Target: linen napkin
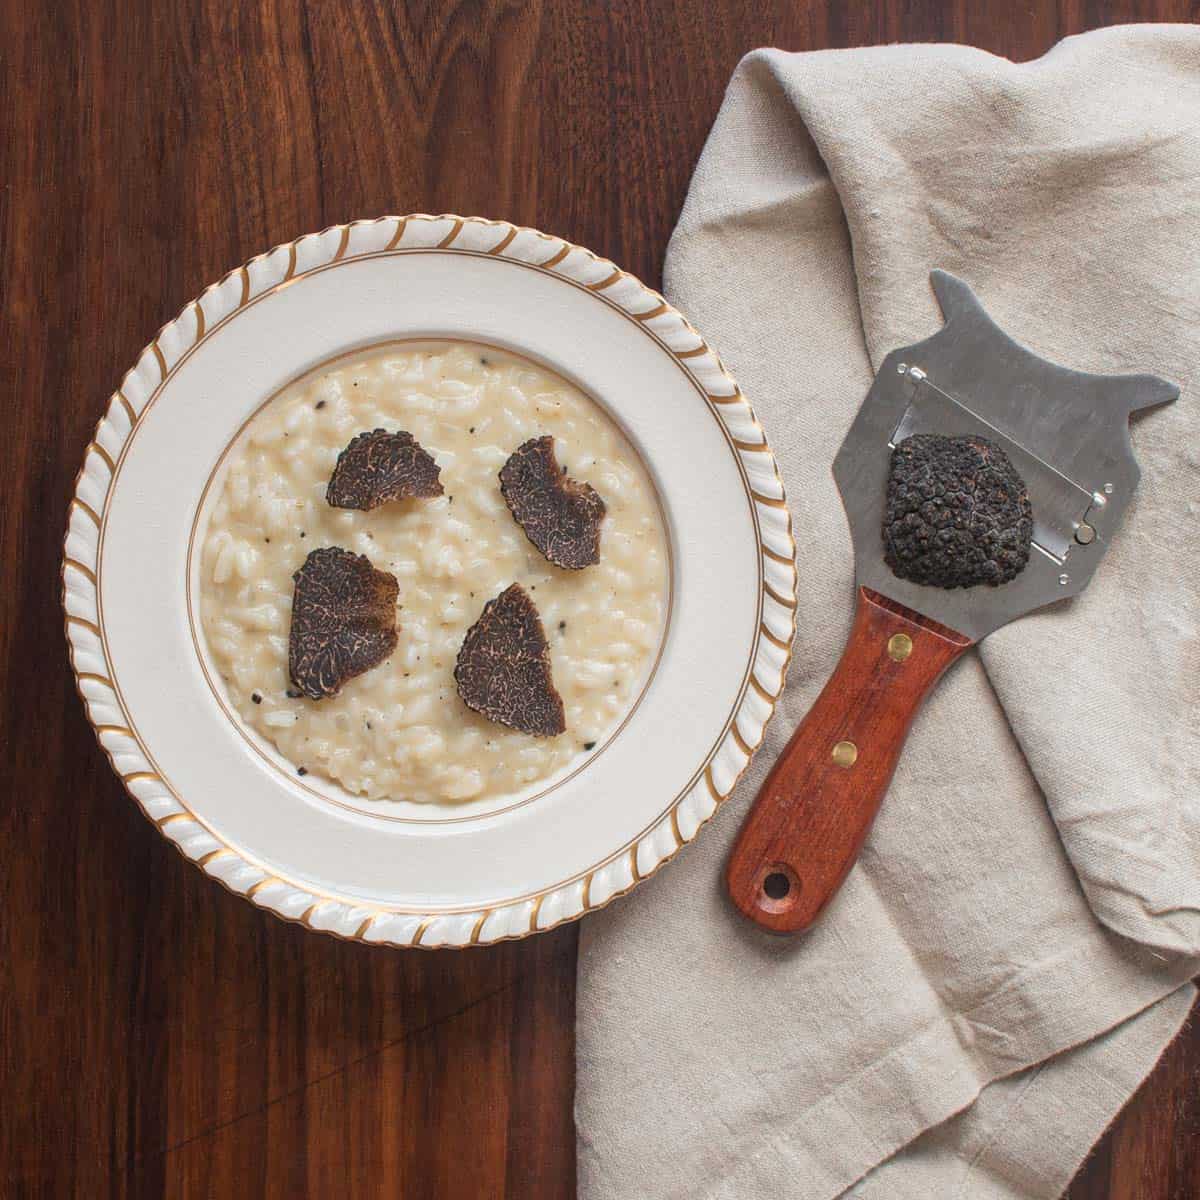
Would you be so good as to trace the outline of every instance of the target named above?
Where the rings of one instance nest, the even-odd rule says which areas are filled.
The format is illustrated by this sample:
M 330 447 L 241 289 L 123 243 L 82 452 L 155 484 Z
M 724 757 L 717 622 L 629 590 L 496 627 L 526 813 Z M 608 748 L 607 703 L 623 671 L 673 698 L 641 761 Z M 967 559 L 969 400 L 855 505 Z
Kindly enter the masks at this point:
M 805 54 L 756 51 L 740 63 L 699 164 L 665 264 L 666 292 L 718 348 L 763 420 L 787 486 L 798 541 L 799 625 L 787 688 L 753 768 L 706 832 L 664 873 L 583 926 L 579 974 L 577 1130 L 581 1200 L 642 1198 L 1055 1197 L 1186 1017 L 1200 960 L 1200 415 L 1190 384 L 1200 352 L 1200 28 L 1121 27 L 1066 40 L 1037 62 L 1018 65 L 967 47 L 920 45 Z M 1157 373 L 1183 386 L 1181 400 L 1135 418 L 1132 439 L 1143 474 L 1137 497 L 1088 591 L 997 631 L 948 673 L 918 718 L 864 855 L 818 927 L 798 939 L 774 940 L 737 917 L 721 893 L 720 869 L 755 790 L 837 661 L 853 612 L 850 538 L 829 466 L 884 354 L 941 326 L 927 273 L 937 266 L 964 277 L 1002 328 L 1046 357 L 1084 371 Z

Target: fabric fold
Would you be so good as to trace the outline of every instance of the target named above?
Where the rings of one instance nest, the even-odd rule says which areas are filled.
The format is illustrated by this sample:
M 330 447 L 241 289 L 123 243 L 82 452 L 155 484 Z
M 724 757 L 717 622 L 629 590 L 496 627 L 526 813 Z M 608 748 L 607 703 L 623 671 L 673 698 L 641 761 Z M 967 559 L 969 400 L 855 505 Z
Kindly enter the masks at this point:
M 1091 1148 L 1144 1077 L 1147 1062 L 1154 1062 L 1182 1027 L 1196 995 L 1193 987 L 1177 989 L 1164 1000 L 1098 1038 L 1029 1069 L 990 1084 L 965 1112 L 929 1131 L 865 1177 L 844 1195 L 847 1200 L 924 1200 L 945 1196 L 975 1200 L 1052 1200 L 1063 1193 Z M 1071 1111 L 1073 1119 L 1063 1126 L 1062 1112 Z M 1045 1137 L 1047 1127 L 1056 1131 L 1055 1139 Z
M 1200 955 L 1200 671 L 1200 605 L 1190 565 L 1200 558 L 1200 519 L 1190 498 L 1200 477 L 1200 421 L 1187 385 L 1200 349 L 1200 280 L 1186 252 L 1200 232 L 1200 29 L 1129 27 L 1069 40 L 1035 63 L 1016 65 L 968 48 L 915 46 L 797 55 L 756 51 L 738 67 L 694 178 L 665 266 L 666 292 L 717 348 L 762 418 L 787 487 L 799 550 L 799 625 L 789 683 L 753 768 L 698 843 L 632 896 L 584 923 L 580 962 L 577 1117 L 581 1198 L 789 1196 L 825 1200 L 856 1186 L 862 1196 L 1052 1196 L 1152 1064 L 1186 1012 Z M 771 940 L 737 918 L 719 890 L 720 867 L 757 786 L 832 669 L 850 624 L 853 590 L 851 544 L 829 465 L 883 355 L 941 324 L 927 275 L 936 266 L 964 277 L 1003 328 L 1045 356 L 1085 370 L 1157 372 L 1184 386 L 1181 401 L 1138 418 L 1132 436 L 1144 477 L 1124 525 L 1086 594 L 1001 629 L 950 671 L 919 716 L 863 856 L 817 929 L 800 940 Z M 1076 1101 L 1101 1076 L 1103 1102 Z

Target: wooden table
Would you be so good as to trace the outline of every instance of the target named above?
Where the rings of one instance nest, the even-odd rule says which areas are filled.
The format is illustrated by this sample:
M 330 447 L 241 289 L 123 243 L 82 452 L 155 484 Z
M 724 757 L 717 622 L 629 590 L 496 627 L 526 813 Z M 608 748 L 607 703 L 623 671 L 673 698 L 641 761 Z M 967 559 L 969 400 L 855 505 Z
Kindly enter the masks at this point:
M 213 884 L 166 846 L 111 776 L 73 692 L 58 609 L 58 559 L 72 477 L 108 393 L 155 329 L 228 267 L 275 243 L 347 218 L 416 210 L 492 214 L 543 227 L 593 247 L 656 285 L 665 246 L 727 79 L 742 53 L 764 43 L 795 50 L 902 40 L 960 40 L 1024 60 L 1063 36 L 1104 22 L 1189 18 L 1187 0 L 997 4 L 911 0 L 870 5 L 722 0 L 605 3 L 253 4 L 2 0 L 0 4 L 0 224 L 3 259 L 4 500 L 0 501 L 0 662 L 6 790 L 0 821 L 0 1195 L 104 1197 L 567 1197 L 574 1193 L 573 1036 L 576 928 L 472 953 L 403 953 L 342 943 L 272 919 Z M 1070 1193 L 1074 1200 L 1183 1200 L 1200 1195 L 1200 1032 L 1181 1037 L 1089 1162 Z

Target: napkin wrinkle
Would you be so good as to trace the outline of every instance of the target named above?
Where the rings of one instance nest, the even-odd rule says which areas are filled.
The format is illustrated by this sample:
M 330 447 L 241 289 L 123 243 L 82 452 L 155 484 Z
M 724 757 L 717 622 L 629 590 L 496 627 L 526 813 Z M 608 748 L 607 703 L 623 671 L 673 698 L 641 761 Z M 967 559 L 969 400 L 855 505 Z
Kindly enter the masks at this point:
M 824 1110 L 836 1109 L 859 1133 L 868 1150 L 864 1170 L 904 1148 L 908 1141 L 882 1142 L 862 1121 L 855 1102 L 864 1090 L 864 1082 L 876 1076 L 887 1076 L 886 1091 L 896 1100 L 898 1091 L 925 1124 L 915 1128 L 909 1140 L 920 1135 L 920 1129 L 936 1126 L 968 1108 L 990 1084 L 1029 1069 L 1032 1058 L 998 1022 L 996 1010 L 1004 1010 L 1009 997 L 1021 1003 L 1026 1021 L 1050 1023 L 1054 1012 L 1036 1013 L 1030 1006 L 1030 998 L 1042 995 L 1039 989 L 1025 987 L 1033 976 L 1058 975 L 1061 964 L 1074 964 L 1090 952 L 1089 938 L 1081 937 L 1078 941 L 1058 948 L 1055 954 L 1021 966 L 976 999 L 969 1008 L 959 1008 L 926 976 L 929 996 L 938 1004 L 939 1015 L 914 1031 L 911 1037 L 837 1081 L 822 1080 L 826 1093 L 807 1106 L 788 1113 L 783 1124 L 769 1131 L 764 1143 L 762 1128 L 750 1122 L 740 1129 L 717 1110 L 711 1115 L 723 1125 L 734 1158 L 761 1164 L 763 1155 L 795 1141 L 798 1129 L 820 1117 Z M 951 1061 L 946 1060 L 947 1039 L 939 1039 L 939 1073 L 958 1083 L 949 1102 L 936 1098 L 926 1107 L 926 1090 L 918 1067 L 915 1075 L 911 1065 L 925 1062 L 924 1048 L 940 1033 L 950 1034 L 958 1050 Z M 1083 1027 L 1061 1046 L 1065 1052 L 1094 1039 L 1109 1028 L 1107 1016 L 1101 1016 L 1097 1027 Z M 1157 1003 L 1161 995 L 1172 993 L 1187 976 L 1163 975 L 1160 988 L 1144 997 L 1144 1008 Z M 1149 951 L 1133 942 L 1119 952 L 1144 964 Z M 798 943 L 771 939 L 768 945 L 782 952 L 795 952 Z M 766 974 L 776 960 L 774 956 L 758 964 L 757 974 Z M 670 1196 L 697 1196 L 692 1187 L 684 1185 Z M 738 1190 L 726 1192 L 721 1184 L 712 1197 L 742 1196 Z M 915 964 L 924 972 L 918 952 L 904 939 Z M 645 1061 L 644 1048 L 629 1046 L 635 1060 Z M 769 936 L 750 929 L 750 936 L 766 941 Z M 868 877 L 867 887 L 874 892 L 878 886 Z M 901 1065 L 895 1074 L 888 1070 L 895 1062 Z M 1035 1074 L 1021 1086 L 1030 1087 L 1035 1078 Z
M 714 1113 L 731 1137 L 725 1149 L 737 1166 L 725 1180 L 715 1180 L 713 1191 L 696 1192 L 694 1183 L 683 1183 L 671 1195 L 728 1200 L 759 1194 L 748 1182 L 751 1166 L 761 1166 L 764 1155 L 778 1156 L 781 1166 L 770 1168 L 774 1176 L 790 1156 L 783 1152 L 805 1142 L 805 1127 L 852 1126 L 860 1135 L 859 1172 L 864 1173 L 902 1151 L 926 1129 L 935 1128 L 969 1109 L 989 1086 L 1037 1067 L 1039 1050 L 1006 1050 L 1015 1039 L 988 1021 L 949 1009 L 946 1014 L 916 1031 L 913 1036 L 836 1084 L 824 1097 L 787 1115 L 781 1123 L 766 1129 L 751 1121 L 740 1130 L 719 1113 Z M 875 1092 L 872 1082 L 877 1079 L 890 1104 L 903 1105 L 911 1126 L 889 1142 L 864 1124 L 863 1113 L 872 1110 L 861 1101 Z M 1183 976 L 1166 975 L 1125 1018 L 1136 1019 L 1143 1011 L 1181 994 L 1184 999 L 1160 1051 L 1186 1017 L 1194 991 Z M 824 1162 L 826 1147 L 820 1142 L 805 1146 L 811 1156 L 805 1167 L 810 1171 L 824 1163 L 829 1191 L 798 1193 L 831 1196 L 840 1191 L 839 1172 L 844 1170 L 845 1145 L 838 1146 Z M 1102 1014 L 1096 1026 L 1080 1027 L 1056 1049 L 1066 1054 L 1110 1032 L 1110 1017 Z M 1000 1006 L 1006 994 L 1028 999 L 1019 990 L 1020 975 L 981 999 L 971 1012 Z M 1038 966 L 1034 974 L 1056 975 L 1057 960 L 1077 959 L 1089 949 L 1083 941 Z M 940 1087 L 931 1089 L 922 1068 L 935 1043 Z M 958 1050 L 948 1057 L 946 1041 L 935 1036 L 949 1032 Z M 1003 1129 L 996 1129 L 992 1142 L 999 1140 Z M 982 1039 L 974 1035 L 985 1032 L 996 1036 Z M 830 1117 L 831 1110 L 843 1115 L 840 1120 Z M 812 1176 L 804 1184 L 811 1188 Z
M 993 1145 L 1001 1138 L 1005 1129 L 1019 1111 L 1029 1092 L 1036 1087 L 1038 1079 L 1046 1068 L 1047 1063 L 1041 1063 L 1019 1076 L 1019 1083 L 1013 1095 L 1007 1098 L 993 1130 L 983 1139 L 966 1164 L 961 1185 L 957 1195 L 957 1200 L 966 1200 L 970 1178 Z
M 734 107 L 724 103 L 708 136 L 710 144 L 726 136 L 742 141 L 750 151 L 760 142 L 762 168 L 752 195 L 739 186 L 739 181 L 720 172 L 705 176 L 703 157 L 691 185 L 694 190 L 700 183 L 706 191 L 706 205 L 691 230 L 678 223 L 669 238 L 664 264 L 664 289 L 669 287 L 668 275 L 677 257 L 674 251 L 675 238 L 703 229 L 720 238 L 731 224 L 754 226 L 794 209 L 793 235 L 842 216 L 841 202 L 829 173 L 822 169 L 818 150 L 800 114 L 785 99 L 785 87 L 771 67 L 770 51 L 758 51 L 745 55 L 726 93 L 739 92 L 753 111 L 758 123 L 748 126 Z
M 1195 989 L 1188 985 L 1113 1030 L 1026 1071 L 988 1085 L 977 1102 L 947 1122 L 923 1134 L 897 1155 L 875 1168 L 844 1195 L 843 1200 L 926 1200 L 941 1195 L 973 1200 L 1051 1200 L 1063 1193 L 1091 1146 L 1112 1121 L 1139 1079 L 1143 1061 L 1156 1061 L 1183 1022 L 1195 998 Z M 1056 1126 L 1057 1138 L 1048 1150 L 1033 1144 L 1046 1125 Z M 1064 1109 L 1082 1117 L 1064 1128 L 1057 1118 Z

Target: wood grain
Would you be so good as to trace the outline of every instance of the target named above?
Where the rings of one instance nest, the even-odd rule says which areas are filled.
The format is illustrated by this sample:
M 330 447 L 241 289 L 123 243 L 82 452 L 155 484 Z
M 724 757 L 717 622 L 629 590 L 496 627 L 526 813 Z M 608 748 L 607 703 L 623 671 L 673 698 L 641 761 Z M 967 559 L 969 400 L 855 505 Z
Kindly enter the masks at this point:
M 926 697 L 949 666 L 972 645 L 973 641 L 867 588 L 859 588 L 855 617 L 844 651 L 834 671 L 768 774 L 738 835 L 726 866 L 726 886 L 733 903 L 746 917 L 771 933 L 791 934 L 810 928 L 840 887 L 857 858 L 885 796 L 913 719 Z
M 0 818 L 0 1189 L 2 1197 L 569 1197 L 573 1190 L 574 929 L 472 953 L 397 953 L 341 943 L 277 921 L 223 891 L 181 860 L 137 812 L 106 767 L 71 687 L 58 606 L 58 554 L 72 480 L 103 402 L 153 331 L 228 267 L 277 242 L 350 218 L 409 210 L 474 212 L 534 224 L 590 246 L 656 285 L 664 249 L 727 79 L 741 54 L 762 43 L 794 50 L 904 40 L 961 40 L 1021 59 L 1039 55 L 1061 36 L 1103 23 L 1192 18 L 1185 0 L 995 2 L 885 0 L 877 5 L 759 0 L 624 0 L 583 4 L 490 0 L 442 4 L 108 0 L 0 1 L 0 271 L 5 427 L 0 515 L 0 687 L 5 789 Z M 1200 1194 L 1199 1033 L 1180 1040 L 1084 1171 L 1072 1200 L 1184 1200 Z

